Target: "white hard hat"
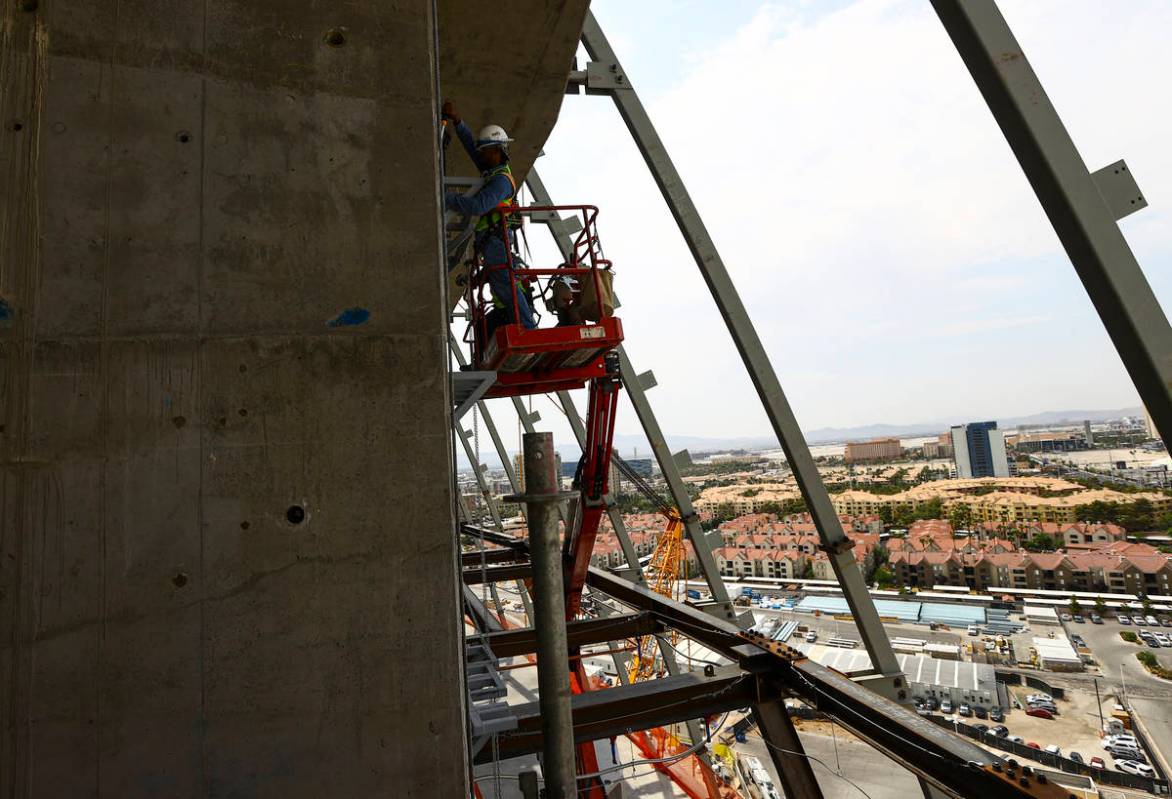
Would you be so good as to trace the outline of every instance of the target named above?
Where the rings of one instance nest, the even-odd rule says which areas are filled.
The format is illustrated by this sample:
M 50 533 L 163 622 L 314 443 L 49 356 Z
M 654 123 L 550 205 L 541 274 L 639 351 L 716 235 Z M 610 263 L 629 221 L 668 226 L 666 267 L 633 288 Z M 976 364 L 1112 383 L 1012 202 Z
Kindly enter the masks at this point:
M 509 143 L 513 141 L 507 134 L 503 128 L 498 125 L 488 125 L 479 132 L 476 142 L 476 148 L 480 149 L 491 146 L 499 146 L 506 150 Z

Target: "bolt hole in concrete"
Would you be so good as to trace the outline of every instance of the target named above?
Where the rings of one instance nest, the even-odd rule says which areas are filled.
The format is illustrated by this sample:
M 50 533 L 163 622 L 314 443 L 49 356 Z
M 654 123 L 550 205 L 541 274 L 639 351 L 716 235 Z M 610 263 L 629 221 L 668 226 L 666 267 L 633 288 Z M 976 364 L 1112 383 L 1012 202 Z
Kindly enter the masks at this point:
M 14 121 L 10 123 L 10 129 L 15 132 L 20 132 L 23 128 L 22 122 L 18 121 Z
M 241 408 L 238 412 L 239 416 L 243 417 L 247 417 L 248 413 L 247 409 Z
M 39 6 L 39 2 L 36 0 L 25 0 L 21 4 L 22 11 L 27 12 L 34 12 L 38 10 Z
M 298 505 L 294 505 L 289 507 L 286 513 L 286 517 L 289 523 L 296 525 L 301 523 L 305 520 L 306 516 L 304 508 Z
M 176 139 L 181 143 L 188 143 L 191 139 L 191 134 L 186 131 L 181 131 L 176 134 Z
M 172 581 L 176 588 L 181 588 L 187 585 L 188 581 L 188 576 L 184 573 L 180 572 L 173 577 Z
M 324 37 L 325 43 L 331 47 L 339 48 L 346 44 L 346 37 L 342 30 L 334 29 L 327 32 Z
M 247 521 L 242 521 L 240 524 L 240 528 L 243 530 L 248 530 L 251 524 Z

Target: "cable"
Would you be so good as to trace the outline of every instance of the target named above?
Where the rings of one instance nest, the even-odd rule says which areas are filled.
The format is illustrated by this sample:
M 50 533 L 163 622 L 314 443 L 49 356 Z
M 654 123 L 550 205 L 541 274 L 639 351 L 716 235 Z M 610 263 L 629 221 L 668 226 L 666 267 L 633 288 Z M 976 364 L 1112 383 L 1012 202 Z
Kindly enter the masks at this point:
M 874 799 L 863 788 L 840 772 L 836 771 L 828 766 L 825 762 L 820 759 L 803 752 L 798 752 L 782 748 L 770 742 L 762 736 L 762 741 L 769 747 L 778 751 L 791 755 L 802 757 L 817 763 L 822 766 L 831 774 L 845 781 L 869 799 Z

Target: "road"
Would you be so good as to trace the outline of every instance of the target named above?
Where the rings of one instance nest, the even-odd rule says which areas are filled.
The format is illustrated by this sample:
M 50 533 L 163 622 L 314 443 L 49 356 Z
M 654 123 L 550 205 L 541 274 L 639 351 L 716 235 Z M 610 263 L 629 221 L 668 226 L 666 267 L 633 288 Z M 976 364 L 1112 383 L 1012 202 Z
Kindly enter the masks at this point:
M 826 799 L 905 799 L 922 796 L 916 777 L 872 747 L 855 739 L 839 730 L 835 736 L 811 733 L 804 730 L 799 734 L 807 755 L 811 758 L 814 773 Z M 762 738 L 750 733 L 745 743 L 736 745 L 736 750 L 743 755 L 757 757 L 767 769 L 780 791 L 781 785 Z

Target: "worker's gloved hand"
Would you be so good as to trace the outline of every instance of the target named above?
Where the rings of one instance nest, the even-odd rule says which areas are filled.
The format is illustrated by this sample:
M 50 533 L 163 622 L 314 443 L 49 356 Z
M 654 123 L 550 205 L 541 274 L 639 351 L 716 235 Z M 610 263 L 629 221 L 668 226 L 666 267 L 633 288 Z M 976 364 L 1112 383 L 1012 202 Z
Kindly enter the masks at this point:
M 461 120 L 451 101 L 445 100 L 441 108 L 441 118 L 449 120 L 455 124 L 459 124 Z

